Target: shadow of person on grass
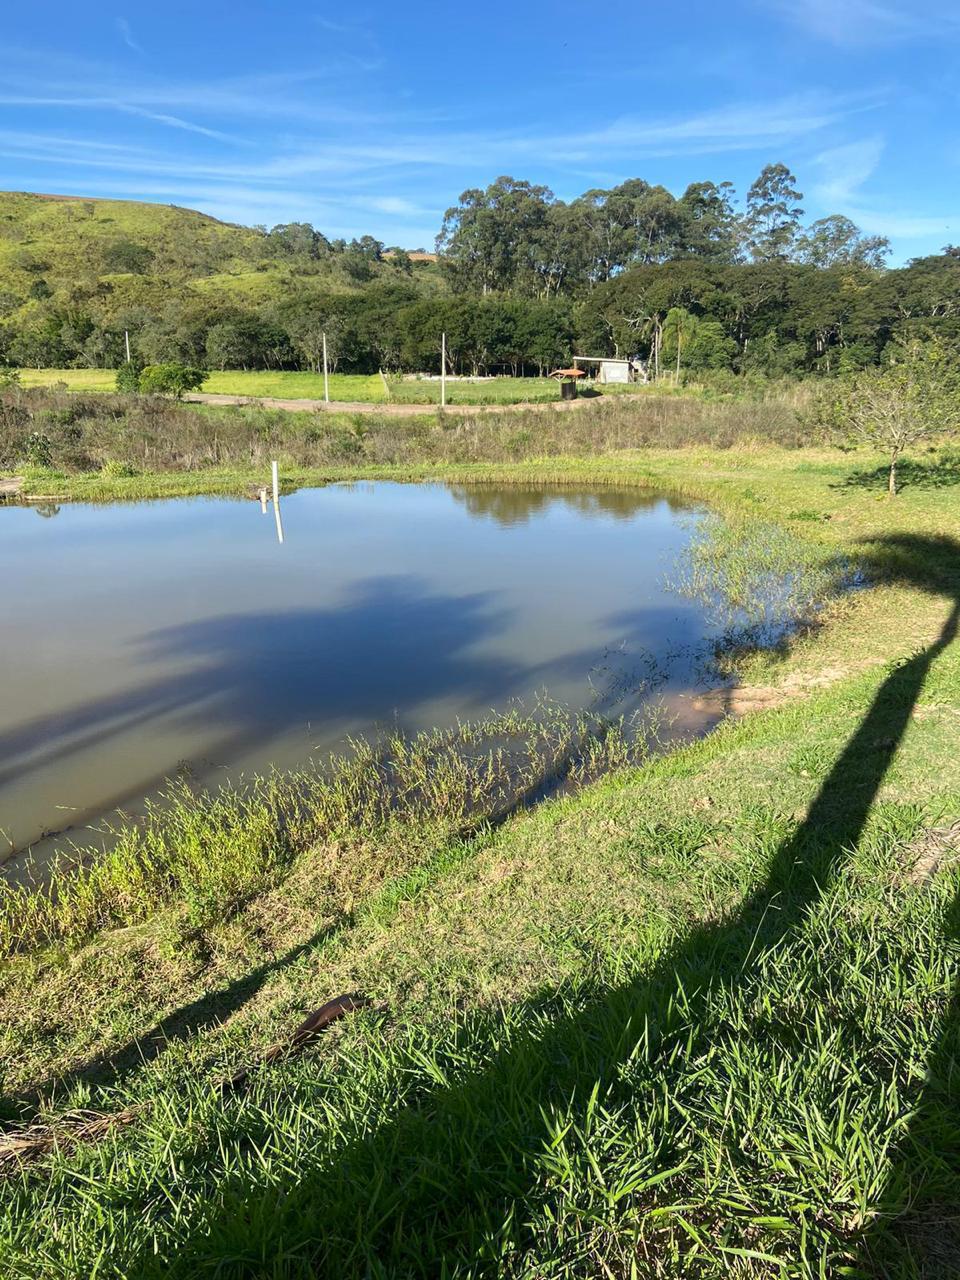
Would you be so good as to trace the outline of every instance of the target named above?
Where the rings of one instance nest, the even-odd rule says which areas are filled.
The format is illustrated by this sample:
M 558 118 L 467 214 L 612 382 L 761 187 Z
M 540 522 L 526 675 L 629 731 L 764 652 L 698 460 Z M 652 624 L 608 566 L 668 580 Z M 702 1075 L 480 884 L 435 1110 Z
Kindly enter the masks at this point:
M 96 1055 L 72 1071 L 58 1074 L 29 1090 L 0 1099 L 0 1117 L 20 1123 L 33 1118 L 32 1113 L 41 1096 L 48 1107 L 80 1081 L 96 1086 L 116 1087 L 127 1074 L 152 1062 L 174 1043 L 215 1028 L 251 1000 L 265 984 L 311 952 L 340 927 L 340 923 L 317 930 L 309 939 L 237 978 L 173 1010 L 155 1023 L 154 1027 L 119 1046 Z
M 696 926 L 644 973 L 614 990 L 599 990 L 577 1001 L 578 1012 L 562 1014 L 560 1001 L 530 1009 L 529 1024 L 484 1066 L 422 1091 L 389 1119 L 350 1143 L 327 1164 L 303 1167 L 279 1184 L 225 1177 L 166 1255 L 144 1251 L 126 1273 L 132 1278 L 159 1275 L 392 1275 L 493 1274 L 507 1256 L 517 1258 L 528 1245 L 532 1201 L 551 1196 L 541 1161 L 548 1135 L 545 1116 L 553 1107 L 583 1119 L 596 1105 L 610 1113 L 635 1094 L 639 1066 L 654 1110 L 676 1061 L 693 1064 L 711 1051 L 711 1002 L 720 989 L 745 982 L 767 954 L 801 932 L 809 913 L 856 848 L 932 665 L 958 635 L 960 547 L 950 539 L 899 536 L 874 543 L 868 570 L 947 597 L 953 604 L 937 640 L 891 670 L 825 779 L 800 826 L 775 852 L 762 883 L 726 918 Z M 665 1175 L 675 1163 L 672 1132 L 652 1132 L 658 1168 Z M 495 1020 L 478 1017 L 466 1032 L 492 1046 L 504 1038 Z M 570 1226 L 571 1240 L 589 1224 Z

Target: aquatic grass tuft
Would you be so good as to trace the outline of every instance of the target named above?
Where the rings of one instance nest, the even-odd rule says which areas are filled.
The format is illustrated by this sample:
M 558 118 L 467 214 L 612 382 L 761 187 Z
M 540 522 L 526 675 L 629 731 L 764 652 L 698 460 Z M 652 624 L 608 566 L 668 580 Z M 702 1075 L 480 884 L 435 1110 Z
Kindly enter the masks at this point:
M 791 628 L 814 621 L 826 606 L 862 579 L 855 561 L 823 543 L 808 538 L 800 539 L 781 524 L 731 514 L 724 518 L 714 515 L 700 519 L 682 556 L 673 586 L 680 594 L 704 602 L 712 622 L 723 629 L 728 637 L 749 638 L 754 645 L 773 644 Z
M 5 955 L 39 942 L 80 939 L 101 928 L 138 923 L 160 905 L 177 898 L 191 923 L 201 924 L 231 904 L 237 904 L 254 885 L 268 882 L 273 872 L 289 861 L 293 844 L 284 818 L 291 794 L 289 781 L 278 777 L 258 778 L 246 789 L 226 784 L 214 792 L 195 792 L 183 781 L 169 781 L 160 802 L 149 803 L 143 821 L 106 828 L 106 849 L 97 853 L 74 851 L 75 861 L 62 854 L 50 881 L 28 889 L 5 886 L 0 894 L 0 949 Z
M 0 956 L 59 941 L 76 944 L 99 930 L 138 924 L 169 904 L 175 904 L 190 928 L 199 929 L 231 912 L 276 881 L 303 852 L 324 841 L 374 842 L 393 847 L 399 871 L 405 847 L 418 845 L 427 833 L 441 839 L 465 836 L 559 790 L 567 790 L 645 758 L 656 724 L 602 719 L 545 701 L 528 710 L 518 704 L 487 718 L 407 736 L 394 732 L 381 740 L 351 739 L 349 749 L 309 768 L 264 776 L 214 790 L 195 790 L 186 780 L 170 781 L 158 802 L 149 804 L 142 820 L 107 829 L 104 852 L 73 850 L 72 858 L 61 854 L 48 881 L 30 887 L 0 887 Z

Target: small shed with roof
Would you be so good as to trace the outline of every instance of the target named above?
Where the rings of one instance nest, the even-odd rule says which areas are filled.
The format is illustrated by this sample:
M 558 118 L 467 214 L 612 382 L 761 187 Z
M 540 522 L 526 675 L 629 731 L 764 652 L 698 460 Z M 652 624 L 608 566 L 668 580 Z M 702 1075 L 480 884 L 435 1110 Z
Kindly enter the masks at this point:
M 601 384 L 625 384 L 636 380 L 634 362 L 628 359 L 604 357 L 590 357 L 577 355 L 574 359 L 574 363 L 596 364 L 598 367 L 595 381 Z

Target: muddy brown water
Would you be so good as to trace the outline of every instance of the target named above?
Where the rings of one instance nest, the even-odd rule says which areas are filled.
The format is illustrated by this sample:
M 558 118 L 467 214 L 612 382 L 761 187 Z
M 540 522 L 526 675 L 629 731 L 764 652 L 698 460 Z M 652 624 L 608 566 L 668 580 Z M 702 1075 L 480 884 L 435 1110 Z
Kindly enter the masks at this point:
M 398 726 L 407 732 L 477 716 L 543 692 L 576 708 L 608 704 L 633 709 L 655 695 L 689 728 L 710 720 L 690 703 L 713 631 L 700 605 L 670 592 L 667 581 L 702 516 L 663 496 L 642 491 L 363 483 L 302 490 L 282 500 L 285 543 L 254 501 L 217 499 L 0 507 L 0 571 L 5 605 L 0 622 L 0 830 L 9 873 L 32 850 L 57 842 L 90 843 L 106 814 L 133 811 L 168 777 L 184 772 L 204 783 L 299 763 L 343 745 L 348 736 Z

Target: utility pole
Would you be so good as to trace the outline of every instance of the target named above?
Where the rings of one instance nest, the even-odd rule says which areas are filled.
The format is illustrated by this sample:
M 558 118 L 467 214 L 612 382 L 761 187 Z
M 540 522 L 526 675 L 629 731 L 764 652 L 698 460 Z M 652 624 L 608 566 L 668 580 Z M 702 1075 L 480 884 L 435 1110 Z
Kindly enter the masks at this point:
M 442 333 L 441 352 L 441 407 L 446 407 L 446 332 Z
M 125 339 L 126 361 L 129 364 L 131 360 L 131 354 L 129 336 L 129 331 L 125 328 Z
M 325 403 L 329 404 L 330 399 L 329 390 L 328 365 L 327 336 L 324 330 L 322 337 L 323 363 L 324 393 L 324 397 Z

